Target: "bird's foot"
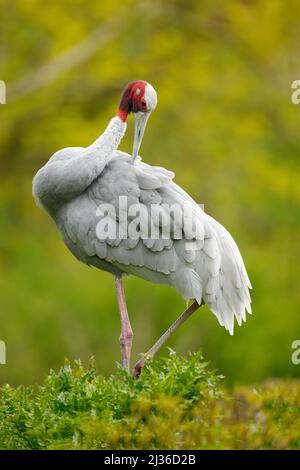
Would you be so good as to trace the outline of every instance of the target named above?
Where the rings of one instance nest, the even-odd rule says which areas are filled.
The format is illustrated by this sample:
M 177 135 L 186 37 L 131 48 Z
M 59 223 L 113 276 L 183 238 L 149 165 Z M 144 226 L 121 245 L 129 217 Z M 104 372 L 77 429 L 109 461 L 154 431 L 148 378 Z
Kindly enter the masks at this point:
M 135 365 L 133 370 L 133 374 L 132 374 L 134 379 L 138 379 L 140 376 L 142 369 L 144 366 L 147 359 L 146 355 L 145 357 L 144 355 Z

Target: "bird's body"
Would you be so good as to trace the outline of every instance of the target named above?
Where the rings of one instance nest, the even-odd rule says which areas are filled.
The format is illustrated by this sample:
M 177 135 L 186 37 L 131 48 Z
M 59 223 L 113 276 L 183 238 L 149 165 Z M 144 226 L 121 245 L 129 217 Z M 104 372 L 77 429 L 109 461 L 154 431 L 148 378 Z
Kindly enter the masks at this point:
M 171 171 L 146 164 L 138 157 L 133 161 L 132 156 L 117 149 L 126 130 L 126 122 L 118 115 L 111 120 L 106 130 L 93 144 L 86 148 L 67 148 L 56 152 L 34 178 L 33 193 L 36 200 L 53 218 L 67 246 L 76 257 L 85 264 L 96 267 L 120 277 L 124 274 L 132 274 L 155 283 L 172 285 L 186 300 L 195 299 L 199 305 L 205 302 L 221 323 L 233 335 L 234 316 L 240 325 L 246 319 L 245 308 L 251 314 L 249 288 L 251 287 L 241 255 L 233 239 L 224 227 L 204 212 L 194 200 L 173 181 L 174 175 Z M 118 214 L 122 197 L 127 200 L 125 236 L 106 237 L 99 235 L 97 229 L 99 221 L 103 219 L 103 213 L 98 209 L 108 204 Z M 149 225 L 154 226 L 158 237 L 153 237 L 141 229 L 135 239 L 129 236 L 129 227 L 134 218 L 129 210 L 134 206 L 143 209 L 149 217 Z M 196 235 L 191 226 L 184 224 L 184 218 L 178 217 L 169 209 L 175 206 L 188 211 L 197 230 Z M 165 225 L 158 214 L 166 215 L 172 221 L 169 236 L 165 236 Z M 118 233 L 121 214 L 116 216 Z

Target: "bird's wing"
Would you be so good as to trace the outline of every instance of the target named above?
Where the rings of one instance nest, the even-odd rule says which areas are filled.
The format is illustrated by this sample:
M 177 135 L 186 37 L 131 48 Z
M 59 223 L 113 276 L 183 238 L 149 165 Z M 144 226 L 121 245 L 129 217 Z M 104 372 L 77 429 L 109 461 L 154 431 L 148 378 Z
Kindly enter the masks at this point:
M 151 239 L 142 232 L 136 237 L 127 238 L 128 232 L 135 227 L 135 217 L 129 210 L 125 211 L 126 239 L 118 238 L 121 222 L 117 216 L 117 234 L 108 237 L 99 235 L 101 221 L 108 220 L 101 216 L 101 210 L 105 211 L 107 204 L 116 212 L 124 210 L 120 206 L 120 198 L 126 198 L 130 210 L 136 205 L 136 209 L 147 210 L 153 205 L 155 210 L 164 210 L 162 203 L 162 198 L 159 193 L 159 189 L 168 184 L 175 175 L 171 172 L 159 167 L 151 167 L 148 171 L 138 162 L 133 166 L 130 155 L 117 151 L 100 176 L 78 200 L 74 202 L 64 215 L 64 231 L 73 243 L 92 258 L 89 263 L 94 264 L 94 257 L 104 260 L 126 272 L 138 275 L 154 282 L 169 283 L 168 276 L 179 268 L 180 260 L 172 248 L 173 244 L 172 238 L 164 239 Z M 161 224 L 158 219 L 156 223 L 159 233 L 161 233 Z
M 198 238 L 190 239 L 188 231 L 184 233 L 184 239 L 180 242 L 175 242 L 174 247 L 181 261 L 181 268 L 184 273 L 188 272 L 190 276 L 195 273 L 197 279 L 192 287 L 194 292 L 197 293 L 196 287 L 201 285 L 202 298 L 216 316 L 221 324 L 233 335 L 235 317 L 239 325 L 246 320 L 246 311 L 251 312 L 251 300 L 249 292 L 251 285 L 239 250 L 234 240 L 227 230 L 219 223 L 203 211 L 185 191 L 173 182 L 160 190 L 162 197 L 169 204 L 182 202 L 192 208 L 193 217 L 198 225 Z M 181 291 L 182 279 L 175 274 L 171 274 L 176 290 Z M 199 302 L 195 294 L 194 298 Z
M 229 233 L 219 224 L 205 213 L 188 194 L 172 181 L 174 174 L 160 167 L 152 167 L 138 160 L 133 166 L 129 155 L 117 151 L 98 179 L 91 186 L 77 205 L 77 212 L 73 209 L 68 216 L 68 232 L 73 242 L 90 257 L 90 264 L 97 264 L 96 259 L 102 260 L 124 272 L 137 275 L 153 282 L 170 284 L 187 299 L 196 299 L 200 304 L 203 299 L 217 317 L 220 323 L 233 334 L 234 315 L 239 324 L 245 319 L 245 307 L 250 311 L 249 280 L 239 250 Z M 113 220 L 117 213 L 116 236 L 107 237 L 103 230 L 103 221 Z M 130 210 L 134 205 L 149 216 L 149 224 L 143 227 Z M 182 209 L 184 214 L 189 214 L 193 224 L 186 224 L 181 216 L 171 210 L 174 206 Z M 168 236 L 165 232 L 164 215 L 171 220 L 170 229 Z M 130 236 L 132 227 L 139 223 L 139 234 L 136 238 Z M 126 228 L 125 238 L 120 238 L 120 225 L 125 221 Z M 106 203 L 113 209 L 114 214 L 103 216 Z M 119 204 L 122 197 L 128 202 L 127 210 Z M 155 237 L 149 236 L 149 225 L 153 228 Z

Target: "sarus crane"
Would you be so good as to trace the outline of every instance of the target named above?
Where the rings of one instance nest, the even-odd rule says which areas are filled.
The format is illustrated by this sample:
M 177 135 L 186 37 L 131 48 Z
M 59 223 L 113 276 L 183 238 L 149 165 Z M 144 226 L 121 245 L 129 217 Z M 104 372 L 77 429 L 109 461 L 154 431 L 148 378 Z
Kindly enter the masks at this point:
M 133 377 L 138 378 L 147 358 L 152 357 L 178 327 L 203 304 L 207 305 L 221 324 L 233 335 L 235 317 L 239 325 L 246 320 L 246 312 L 251 313 L 249 289 L 251 285 L 240 252 L 234 240 L 225 228 L 210 216 L 180 187 L 173 181 L 174 173 L 159 166 L 151 166 L 144 162 L 138 154 L 148 118 L 157 105 L 157 95 L 152 85 L 141 79 L 130 83 L 123 92 L 116 117 L 112 118 L 104 132 L 96 141 L 87 147 L 70 147 L 57 151 L 33 178 L 33 194 L 37 204 L 53 218 L 66 245 L 76 258 L 87 265 L 101 269 L 113 275 L 121 320 L 120 343 L 123 367 L 129 371 L 133 334 L 127 310 L 123 282 L 124 275 L 134 275 L 158 284 L 166 284 L 175 288 L 185 300 L 192 302 L 146 354 L 142 355 L 133 370 Z M 126 121 L 131 112 L 135 117 L 135 130 L 132 156 L 117 149 L 126 131 Z

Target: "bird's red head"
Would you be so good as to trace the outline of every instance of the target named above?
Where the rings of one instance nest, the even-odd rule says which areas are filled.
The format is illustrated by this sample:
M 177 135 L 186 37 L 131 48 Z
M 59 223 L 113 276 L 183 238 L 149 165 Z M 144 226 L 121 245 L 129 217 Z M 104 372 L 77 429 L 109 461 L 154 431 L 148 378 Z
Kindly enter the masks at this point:
M 133 112 L 134 113 L 142 112 L 145 113 L 153 111 L 157 103 L 157 97 L 156 93 L 154 89 L 150 84 L 145 81 L 141 80 L 137 80 L 132 82 L 128 84 L 123 93 L 120 103 L 118 112 L 118 116 L 125 122 L 129 113 Z

